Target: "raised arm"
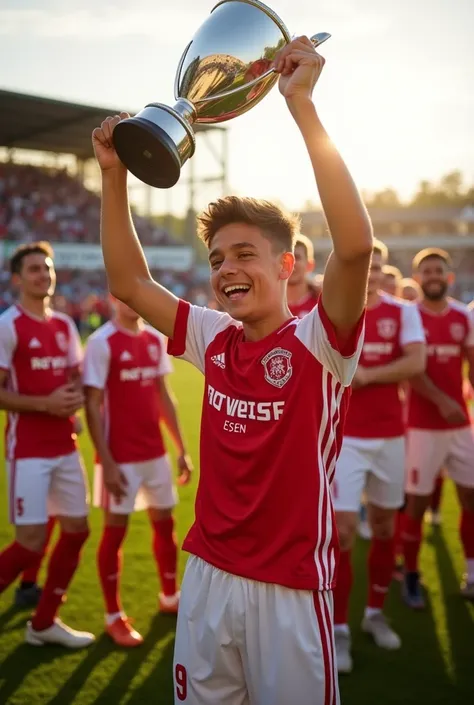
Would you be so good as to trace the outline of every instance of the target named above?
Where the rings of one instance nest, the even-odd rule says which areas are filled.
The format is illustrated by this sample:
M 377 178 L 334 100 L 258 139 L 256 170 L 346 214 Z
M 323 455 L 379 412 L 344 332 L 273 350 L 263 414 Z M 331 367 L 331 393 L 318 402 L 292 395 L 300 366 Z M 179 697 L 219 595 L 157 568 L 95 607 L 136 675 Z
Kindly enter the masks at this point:
M 344 161 L 324 129 L 311 98 L 312 92 L 324 65 L 324 59 L 316 52 L 308 38 L 300 37 L 283 49 L 276 59 L 276 68 L 281 74 L 279 87 L 287 102 L 289 109 L 301 132 L 311 161 L 321 201 L 333 242 L 333 250 L 326 265 L 322 293 L 322 300 L 325 311 L 341 339 L 349 334 L 360 317 L 365 306 L 367 282 L 373 244 L 372 229 L 369 217 Z
M 120 161 L 113 146 L 112 135 L 114 129 L 120 120 L 130 116 L 121 112 L 120 116 L 110 117 L 103 121 L 100 128 L 94 130 L 92 136 L 95 153 L 102 175 L 101 244 L 110 291 L 115 297 L 128 305 L 152 325 L 166 336 L 171 337 L 174 332 L 174 325 L 179 301 L 173 294 L 153 280 L 149 271 L 143 250 L 134 228 L 129 205 L 127 183 L 127 170 Z

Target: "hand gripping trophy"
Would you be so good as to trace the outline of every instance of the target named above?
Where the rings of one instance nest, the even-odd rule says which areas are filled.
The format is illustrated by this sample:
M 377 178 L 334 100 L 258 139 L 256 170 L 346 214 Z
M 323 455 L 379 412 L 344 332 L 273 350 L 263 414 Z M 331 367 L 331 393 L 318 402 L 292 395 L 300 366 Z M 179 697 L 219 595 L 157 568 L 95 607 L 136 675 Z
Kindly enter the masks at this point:
M 114 146 L 120 159 L 130 172 L 143 182 L 156 188 L 170 188 L 178 182 L 182 166 L 195 152 L 195 138 L 192 125 L 223 122 L 243 114 L 257 104 L 266 96 L 279 78 L 271 64 L 277 52 L 292 40 L 285 25 L 273 11 L 258 0 L 220 0 L 185 49 L 177 69 L 174 88 L 176 104 L 172 107 L 159 103 L 150 103 L 135 116 L 121 121 L 115 128 L 113 135 Z M 314 45 L 318 46 L 332 35 L 321 32 L 310 38 Z

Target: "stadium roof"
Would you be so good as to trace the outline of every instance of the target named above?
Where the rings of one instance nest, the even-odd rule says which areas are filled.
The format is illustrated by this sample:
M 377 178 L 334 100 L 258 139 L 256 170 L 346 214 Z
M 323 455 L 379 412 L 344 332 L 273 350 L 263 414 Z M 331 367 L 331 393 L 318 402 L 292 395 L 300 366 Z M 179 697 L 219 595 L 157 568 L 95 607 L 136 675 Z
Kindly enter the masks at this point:
M 0 146 L 70 154 L 85 159 L 93 156 L 91 137 L 92 130 L 108 116 L 120 113 L 118 109 L 83 105 L 42 97 L 18 93 L 0 89 Z M 216 129 L 215 125 L 194 126 L 196 131 Z

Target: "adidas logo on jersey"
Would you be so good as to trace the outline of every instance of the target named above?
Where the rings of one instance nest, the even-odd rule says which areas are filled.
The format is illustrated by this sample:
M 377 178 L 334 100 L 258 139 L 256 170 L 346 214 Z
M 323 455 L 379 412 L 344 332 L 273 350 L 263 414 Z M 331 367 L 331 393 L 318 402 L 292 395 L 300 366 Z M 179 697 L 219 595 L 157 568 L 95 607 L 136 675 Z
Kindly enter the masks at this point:
M 29 348 L 34 349 L 40 348 L 41 346 L 41 345 L 40 341 L 36 338 L 35 337 L 31 339 L 29 343 Z
M 128 351 L 124 351 L 120 356 L 120 361 L 123 362 L 129 361 L 132 360 L 132 356 Z
M 221 353 L 211 357 L 212 362 L 222 369 L 225 369 L 225 353 Z

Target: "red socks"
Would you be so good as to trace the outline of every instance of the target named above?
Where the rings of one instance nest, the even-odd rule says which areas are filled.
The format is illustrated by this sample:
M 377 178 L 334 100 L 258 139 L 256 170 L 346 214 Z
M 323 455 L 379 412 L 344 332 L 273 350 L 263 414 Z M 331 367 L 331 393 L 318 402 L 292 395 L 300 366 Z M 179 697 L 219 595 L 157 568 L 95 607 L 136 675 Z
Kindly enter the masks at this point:
M 431 498 L 429 506 L 432 511 L 435 512 L 439 511 L 442 496 L 442 492 L 444 481 L 443 475 L 439 475 L 436 480 L 435 487 L 433 492 Z
M 49 517 L 46 530 L 46 538 L 44 547 L 36 562 L 23 572 L 22 577 L 22 583 L 27 583 L 36 584 L 38 580 L 38 574 L 42 563 L 46 555 L 56 521 L 55 517 Z
M 341 551 L 340 553 L 338 569 L 336 579 L 336 585 L 333 593 L 334 599 L 334 626 L 348 624 L 349 601 L 353 580 L 353 576 L 351 558 L 351 551 Z
M 474 513 L 466 510 L 462 510 L 460 524 L 460 536 L 465 558 L 468 560 L 474 559 Z
M 415 519 L 406 513 L 402 514 L 402 527 L 401 536 L 403 544 L 405 565 L 406 572 L 418 572 L 418 558 L 422 537 L 422 520 Z
M 15 581 L 22 571 L 38 562 L 42 555 L 23 546 L 19 543 L 15 541 L 4 549 L 0 556 L 0 593 L 4 591 L 11 583 Z
M 177 545 L 174 533 L 174 519 L 172 517 L 159 521 L 153 522 L 153 550 L 156 561 L 161 582 L 162 593 L 166 596 L 174 596 L 177 590 L 176 576 L 177 572 Z
M 33 629 L 40 631 L 50 627 L 64 598 L 66 591 L 78 565 L 82 547 L 88 536 L 90 531 L 72 533 L 63 531 L 54 549 L 49 562 L 47 577 L 37 610 L 32 620 Z
M 122 611 L 120 602 L 119 589 L 120 576 L 122 568 L 122 554 L 121 547 L 127 531 L 127 526 L 105 526 L 103 532 L 97 555 L 97 565 L 106 607 L 107 614 L 114 614 Z
M 368 558 L 368 566 L 369 588 L 367 607 L 377 609 L 382 609 L 392 578 L 395 550 L 395 540 L 393 537 L 385 540 L 374 538 L 372 539 Z

